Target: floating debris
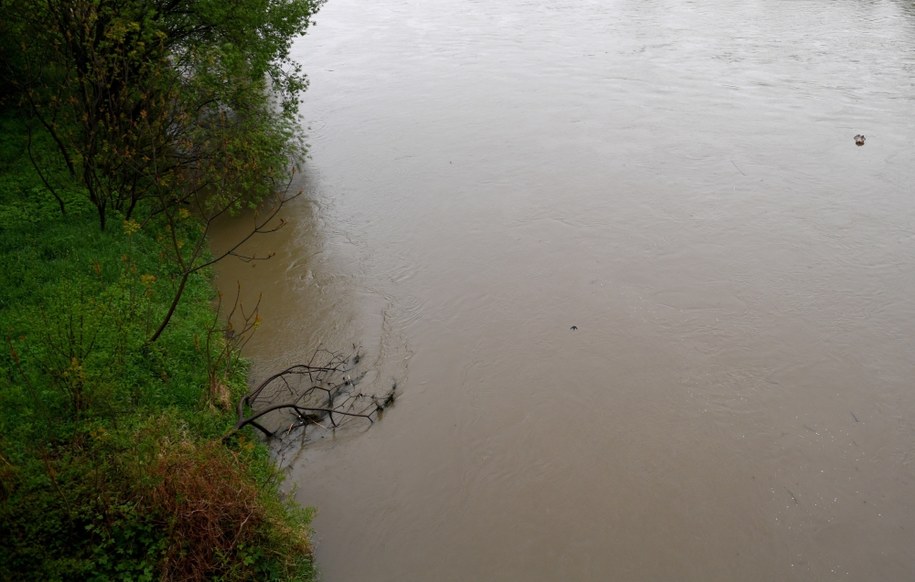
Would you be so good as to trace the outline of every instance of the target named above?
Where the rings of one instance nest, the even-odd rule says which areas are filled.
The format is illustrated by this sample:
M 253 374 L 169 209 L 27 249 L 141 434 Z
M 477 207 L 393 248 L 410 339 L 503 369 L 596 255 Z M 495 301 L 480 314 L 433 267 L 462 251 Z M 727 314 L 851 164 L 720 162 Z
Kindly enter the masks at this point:
M 866 140 L 865 136 L 861 134 L 859 134 L 853 137 L 856 145 L 860 147 L 864 145 Z

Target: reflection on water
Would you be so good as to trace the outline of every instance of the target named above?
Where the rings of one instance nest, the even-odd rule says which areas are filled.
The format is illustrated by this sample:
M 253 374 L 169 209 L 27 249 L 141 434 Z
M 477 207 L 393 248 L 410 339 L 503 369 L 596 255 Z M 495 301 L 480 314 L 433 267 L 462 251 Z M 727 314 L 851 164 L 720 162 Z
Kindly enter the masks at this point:
M 296 53 L 313 80 L 302 110 L 313 144 L 305 196 L 288 209 L 291 227 L 256 245 L 279 253 L 271 262 L 223 267 L 220 282 L 263 293 L 264 328 L 249 347 L 257 375 L 307 355 L 318 345 L 342 349 L 359 342 L 373 361 L 379 383 L 399 379 L 403 394 L 391 415 L 363 435 L 315 444 L 300 456 L 292 473 L 300 500 L 317 506 L 317 555 L 326 580 L 901 580 L 915 577 L 915 341 L 915 149 L 915 9 L 902 0 L 576 1 L 330 0 Z

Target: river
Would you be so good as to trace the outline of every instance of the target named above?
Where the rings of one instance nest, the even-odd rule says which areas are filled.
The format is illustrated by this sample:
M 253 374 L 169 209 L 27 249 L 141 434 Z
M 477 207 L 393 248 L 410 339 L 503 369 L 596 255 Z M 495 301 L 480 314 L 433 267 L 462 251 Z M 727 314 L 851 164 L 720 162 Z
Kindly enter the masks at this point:
M 308 356 L 318 345 L 343 350 L 359 343 L 367 357 L 370 386 L 398 385 L 398 404 L 370 430 L 312 443 L 294 459 L 290 478 L 300 502 L 317 507 L 315 547 L 326 582 L 516 580 L 712 581 L 915 580 L 915 3 L 901 0 L 500 0 L 329 0 L 293 53 L 312 79 L 301 112 L 312 154 L 296 184 L 306 193 L 286 209 L 287 229 L 256 240 L 250 251 L 278 253 L 268 262 L 222 264 L 218 281 L 228 291 L 239 279 L 248 298 L 262 292 L 263 325 L 246 349 L 256 378 Z

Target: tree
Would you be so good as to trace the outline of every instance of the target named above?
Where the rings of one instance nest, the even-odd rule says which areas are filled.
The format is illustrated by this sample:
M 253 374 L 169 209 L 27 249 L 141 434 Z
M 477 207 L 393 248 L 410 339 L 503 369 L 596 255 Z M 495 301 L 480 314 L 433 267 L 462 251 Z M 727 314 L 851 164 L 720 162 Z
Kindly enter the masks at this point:
M 55 142 L 63 166 L 82 186 L 97 212 L 100 228 L 104 230 L 113 211 L 131 223 L 160 232 L 165 280 L 173 281 L 173 302 L 149 340 L 156 341 L 167 326 L 180 301 L 189 277 L 220 259 L 207 256 L 206 237 L 215 219 L 248 208 L 265 208 L 264 217 L 270 219 L 285 202 L 291 164 L 306 154 L 296 119 L 299 96 L 308 84 L 300 66 L 289 59 L 289 47 L 296 36 L 305 32 L 322 0 L 19 0 L 0 0 L 0 49 L 18 45 L 18 54 L 0 59 L 0 64 L 34 117 Z M 65 205 L 33 158 L 38 173 L 64 213 Z M 259 219 L 241 242 L 272 227 Z
M 232 189 L 245 192 L 244 202 L 255 203 L 287 172 L 290 158 L 304 153 L 296 138 L 295 114 L 300 94 L 308 85 L 300 67 L 289 59 L 289 47 L 296 36 L 305 32 L 322 0 L 18 0 L 0 3 L 0 16 L 5 20 L 3 46 L 10 46 L 10 35 L 18 42 L 19 58 L 5 58 L 6 73 L 40 123 L 54 139 L 67 170 L 84 185 L 104 230 L 112 208 L 130 219 L 143 201 L 154 200 L 150 212 L 163 213 L 161 189 L 170 190 L 169 204 L 177 205 L 203 191 L 212 196 L 224 195 L 225 181 L 214 179 L 214 172 L 233 172 Z

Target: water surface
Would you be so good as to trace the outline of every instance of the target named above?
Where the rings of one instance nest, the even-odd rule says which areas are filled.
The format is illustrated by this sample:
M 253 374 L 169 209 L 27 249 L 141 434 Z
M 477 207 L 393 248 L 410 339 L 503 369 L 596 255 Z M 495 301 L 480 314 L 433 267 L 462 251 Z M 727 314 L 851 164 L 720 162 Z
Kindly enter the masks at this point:
M 584 1 L 330 0 L 294 53 L 312 79 L 302 110 L 313 152 L 299 183 L 306 193 L 286 211 L 291 226 L 256 245 L 279 254 L 270 262 L 224 265 L 219 278 L 227 289 L 239 278 L 247 294 L 263 292 L 264 326 L 248 347 L 256 378 L 308 355 L 318 344 L 338 350 L 361 344 L 377 387 L 397 380 L 401 399 L 383 421 L 365 433 L 314 443 L 296 459 L 292 473 L 300 502 L 317 506 L 317 559 L 326 581 L 481 580 L 903 580 L 915 578 L 915 8 L 903 0 L 646 0 Z

